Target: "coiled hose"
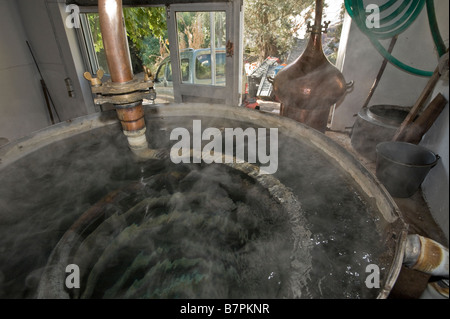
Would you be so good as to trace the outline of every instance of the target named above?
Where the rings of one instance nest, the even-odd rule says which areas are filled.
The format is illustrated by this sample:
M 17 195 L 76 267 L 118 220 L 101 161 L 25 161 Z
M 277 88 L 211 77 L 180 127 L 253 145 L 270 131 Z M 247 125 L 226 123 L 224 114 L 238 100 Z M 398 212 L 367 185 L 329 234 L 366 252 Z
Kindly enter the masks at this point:
M 370 28 L 366 25 L 367 15 L 363 1 L 359 0 L 345 0 L 345 7 L 350 16 L 360 29 L 370 40 L 381 55 L 391 63 L 408 72 L 416 75 L 430 77 L 433 75 L 433 71 L 426 71 L 409 66 L 400 61 L 387 51 L 381 44 L 379 40 L 391 38 L 405 31 L 416 19 L 426 4 L 429 23 L 432 34 L 439 56 L 440 57 L 446 53 L 446 48 L 439 31 L 436 19 L 434 4 L 434 0 L 389 0 L 384 4 L 379 7 L 380 16 L 383 16 L 382 13 L 387 11 L 392 12 L 380 19 L 380 28 Z

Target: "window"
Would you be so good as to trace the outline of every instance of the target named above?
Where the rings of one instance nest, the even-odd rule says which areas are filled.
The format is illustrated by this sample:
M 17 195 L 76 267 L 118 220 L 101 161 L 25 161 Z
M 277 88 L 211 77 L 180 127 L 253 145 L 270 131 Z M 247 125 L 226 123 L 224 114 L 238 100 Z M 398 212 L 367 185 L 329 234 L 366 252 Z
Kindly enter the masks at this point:
M 197 80 L 211 79 L 211 54 L 204 54 L 197 56 L 195 66 L 196 70 L 195 74 Z M 225 85 L 225 53 L 216 53 L 216 65 L 215 69 L 216 73 L 216 85 Z M 210 82 L 207 84 L 211 84 Z
M 194 58 L 192 63 L 195 64 L 195 76 L 194 83 L 198 84 L 226 86 L 225 73 L 225 66 L 226 62 L 224 50 L 226 39 L 226 15 L 224 11 L 190 11 L 188 12 L 176 12 L 178 43 L 178 47 L 181 53 L 180 58 L 181 63 L 182 83 L 192 83 L 189 78 L 184 76 L 183 69 L 183 61 L 182 54 L 189 54 Z M 187 66 L 189 69 L 189 60 Z M 211 60 L 211 53 L 213 57 Z
M 147 66 L 155 74 L 158 66 L 169 54 L 167 38 L 167 26 L 165 20 L 165 7 L 124 7 L 123 9 L 129 49 L 133 73 L 136 74 L 143 72 L 143 65 Z M 82 45 L 85 49 L 84 56 L 86 65 L 91 73 L 96 73 L 98 69 L 102 69 L 107 76 L 109 72 L 103 45 L 98 12 L 93 12 L 92 9 L 84 9 L 90 12 L 83 12 L 82 8 L 80 18 L 81 24 L 81 28 L 80 32 Z
M 166 65 L 166 66 L 165 70 L 166 69 L 165 73 L 166 81 L 171 82 L 173 81 L 172 76 L 172 66 L 170 62 L 170 60 L 169 60 Z
M 91 62 L 91 66 L 94 72 L 99 69 L 103 70 L 105 74 L 109 74 L 109 71 L 106 58 L 105 52 L 103 46 L 102 38 L 100 30 L 100 26 L 99 17 L 98 13 L 87 13 L 85 18 L 88 25 L 85 26 L 92 40 L 92 44 L 95 54 L 95 56 L 90 57 Z
M 190 71 L 191 69 L 189 63 L 189 59 L 183 58 L 185 59 L 181 59 L 181 71 L 182 81 L 185 82 L 189 82 L 190 80 Z
M 166 18 L 166 10 L 164 6 L 159 7 L 153 6 L 151 7 L 124 7 L 123 12 L 132 68 L 134 74 L 142 73 L 144 65 L 150 69 L 154 75 L 158 71 L 157 75 L 164 89 L 157 87 L 161 84 L 154 84 L 157 95 L 155 103 L 173 102 L 172 75 L 171 63 L 162 63 L 169 55 L 169 48 Z M 90 7 L 80 8 L 80 16 L 81 28 L 77 29 L 78 33 L 79 41 L 85 65 L 85 70 L 95 74 L 100 68 L 105 72 L 105 81 L 109 76 L 109 69 L 107 63 L 100 27 L 98 9 Z M 183 76 L 188 76 L 189 71 L 186 70 L 187 74 Z M 144 99 L 144 103 L 149 102 Z
M 193 96 L 198 101 L 213 101 L 238 106 L 241 91 L 240 84 L 241 79 L 240 64 L 243 57 L 239 40 L 240 20 L 233 19 L 233 16 L 242 14 L 239 3 L 224 1 L 225 2 L 177 4 L 167 6 L 123 7 L 125 27 L 127 34 L 133 73 L 141 73 L 145 64 L 155 76 L 156 103 L 192 101 L 187 96 Z M 96 73 L 99 68 L 105 71 L 105 78 L 109 73 L 102 41 L 97 8 L 91 7 L 81 7 L 81 28 L 77 28 L 87 72 Z M 229 54 L 225 53 L 226 44 L 234 45 L 235 50 Z M 200 85 L 193 90 L 191 85 Z
M 156 77 L 158 80 L 159 81 L 164 81 L 165 79 L 165 75 L 167 64 L 168 63 L 163 63 L 160 67 L 157 73 Z

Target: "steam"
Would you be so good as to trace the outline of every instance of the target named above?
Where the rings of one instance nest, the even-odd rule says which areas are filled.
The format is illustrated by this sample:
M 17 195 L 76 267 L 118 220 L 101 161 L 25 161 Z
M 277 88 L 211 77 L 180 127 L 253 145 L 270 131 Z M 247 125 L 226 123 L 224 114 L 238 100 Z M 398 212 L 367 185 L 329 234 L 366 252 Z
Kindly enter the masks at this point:
M 170 155 L 171 161 L 176 164 L 183 163 L 202 163 L 202 161 L 208 164 L 215 163 L 242 163 L 246 162 L 254 164 L 257 163 L 257 156 L 261 167 L 260 174 L 275 174 L 278 168 L 278 128 L 270 128 L 269 133 L 269 143 L 267 143 L 267 137 L 266 128 L 259 128 L 256 130 L 253 128 L 248 128 L 244 130 L 241 128 L 225 128 L 224 138 L 220 129 L 212 127 L 207 128 L 202 132 L 201 120 L 193 120 L 192 149 L 191 148 L 191 135 L 187 128 L 181 127 L 173 129 L 170 135 L 170 140 L 178 140 L 171 148 Z M 202 147 L 202 141 L 209 141 L 207 144 Z
M 121 296 L 221 296 L 290 297 L 295 298 L 364 297 L 377 295 L 377 291 L 364 289 L 364 268 L 367 263 L 377 263 L 382 249 L 375 211 L 354 182 L 317 149 L 305 141 L 294 140 L 279 133 L 278 169 L 275 175 L 262 175 L 246 166 L 242 170 L 233 164 L 179 164 L 157 161 L 138 163 L 134 160 L 120 131 L 104 128 L 46 147 L 0 170 L 0 297 L 17 298 L 36 296 L 37 278 L 44 272 L 49 256 L 63 236 L 79 217 L 107 195 L 115 194 L 114 201 L 103 206 L 101 223 L 83 235 L 83 243 L 69 260 L 94 275 L 82 279 L 83 291 L 73 292 L 72 297 Z M 160 131 L 148 131 L 153 142 L 170 150 L 170 129 L 182 126 L 186 119 L 149 121 L 149 127 Z M 244 124 L 225 120 L 209 121 L 201 119 L 205 127 L 245 127 Z M 287 213 L 288 204 L 296 210 L 296 215 Z M 163 280 L 157 285 L 149 279 L 157 277 Z M 175 274 L 181 269 L 187 275 L 182 278 Z M 243 288 L 238 293 L 233 287 Z M 173 275 L 162 276 L 168 271 Z
M 0 234 L 0 270 L 3 275 L 0 292 L 0 297 L 15 298 L 34 297 L 40 272 L 35 270 L 45 266 L 50 253 L 64 233 L 79 216 L 99 199 L 114 189 L 120 188 L 124 181 L 119 170 L 126 159 L 127 147 L 121 140 L 120 134 L 109 136 L 94 131 L 80 136 L 76 139 L 59 142 L 35 152 L 3 169 L 0 173 Z M 113 172 L 109 167 L 119 167 Z M 109 165 L 103 165 L 106 159 Z
M 189 165 L 171 165 L 157 174 L 141 180 L 140 187 L 132 187 L 135 192 L 120 200 L 130 203 L 115 213 L 105 206 L 101 214 L 110 216 L 84 239 L 71 258 L 86 274 L 81 280 L 83 291 L 73 293 L 75 298 L 252 298 L 298 297 L 302 294 L 298 285 L 302 279 L 297 277 L 300 272 L 304 276 L 310 269 L 307 237 L 310 235 L 301 224 L 301 209 L 294 196 L 275 179 L 264 175 L 252 179 L 246 173 L 258 174 L 256 169 L 250 166 L 237 170 L 216 164 L 207 166 Z M 61 297 L 65 295 L 63 287 L 59 286 Z M 118 206 L 113 197 L 109 205 Z M 63 242 L 60 247 L 70 249 Z M 284 196 L 284 205 L 278 201 Z M 56 256 L 61 255 L 56 247 Z

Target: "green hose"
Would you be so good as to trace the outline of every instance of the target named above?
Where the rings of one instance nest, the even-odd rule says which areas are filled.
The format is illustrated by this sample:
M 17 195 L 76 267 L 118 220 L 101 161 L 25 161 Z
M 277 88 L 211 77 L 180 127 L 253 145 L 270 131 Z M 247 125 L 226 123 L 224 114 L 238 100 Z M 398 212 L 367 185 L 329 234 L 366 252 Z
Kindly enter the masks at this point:
M 433 39 L 437 48 L 439 56 L 442 56 L 446 51 L 445 45 L 440 35 L 436 19 L 434 8 L 434 0 L 403 0 L 400 5 L 387 16 L 380 20 L 380 28 L 368 28 L 366 25 L 366 11 L 362 0 L 345 0 L 345 7 L 350 16 L 360 29 L 369 39 L 382 56 L 391 63 L 404 70 L 410 73 L 421 76 L 431 77 L 433 72 L 417 69 L 403 63 L 390 54 L 381 44 L 379 40 L 384 39 L 391 38 L 405 31 L 416 19 L 423 9 L 426 3 L 427 8 L 429 24 L 433 35 Z M 393 9 L 398 0 L 390 0 L 379 7 L 380 13 L 389 9 Z M 387 23 L 392 21 L 396 21 L 389 25 Z
M 437 23 L 434 5 L 434 1 L 432 0 L 427 0 L 427 2 L 426 2 L 430 28 L 432 32 L 433 39 L 436 45 L 439 57 L 441 57 L 447 52 L 447 48 L 446 47 L 439 31 L 438 25 Z

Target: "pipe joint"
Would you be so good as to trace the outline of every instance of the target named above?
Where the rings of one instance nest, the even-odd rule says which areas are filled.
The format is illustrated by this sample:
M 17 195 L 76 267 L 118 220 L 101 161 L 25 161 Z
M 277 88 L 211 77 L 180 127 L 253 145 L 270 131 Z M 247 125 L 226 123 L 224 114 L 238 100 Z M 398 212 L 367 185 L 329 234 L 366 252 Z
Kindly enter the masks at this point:
M 130 109 L 141 106 L 142 104 L 142 100 L 131 103 L 125 104 L 117 104 L 113 106 L 117 109 Z
M 123 131 L 124 134 L 127 138 L 129 146 L 132 151 L 138 151 L 143 150 L 148 148 L 148 145 L 145 133 L 146 132 L 146 128 L 144 127 L 143 129 L 135 131 Z
M 146 127 L 142 102 L 145 98 L 154 102 L 156 95 L 153 85 L 153 76 L 148 68 L 144 68 L 144 73 L 142 77 L 133 75 L 128 44 L 124 27 L 122 7 L 122 0 L 98 0 L 100 26 L 105 50 L 106 58 L 111 76 L 111 80 L 104 83 L 97 80 L 92 81 L 93 77 L 88 74 L 86 78 L 91 80 L 91 92 L 97 96 L 94 100 L 95 104 L 100 104 L 111 103 L 115 105 L 117 116 L 121 123 L 124 135 L 127 137 L 129 147 L 135 155 L 143 159 L 150 159 L 158 156 L 158 151 L 149 149 L 146 136 Z
M 123 82 L 115 82 L 109 81 L 102 83 L 101 78 L 98 74 L 103 74 L 100 69 L 97 73 L 97 77 L 93 77 L 89 72 L 85 72 L 84 76 L 91 84 L 91 90 L 94 95 L 95 93 L 94 103 L 100 105 L 108 103 L 111 103 L 120 108 L 131 104 L 140 102 L 144 99 L 155 100 L 156 96 L 156 93 L 153 87 L 153 83 L 152 79 L 148 77 L 147 73 L 143 76 L 134 76 L 131 81 Z
M 116 111 L 118 118 L 121 122 L 123 130 L 128 132 L 139 131 L 146 127 L 144 115 L 144 110 L 141 104 L 137 104 L 136 106 L 125 108 L 116 108 Z

